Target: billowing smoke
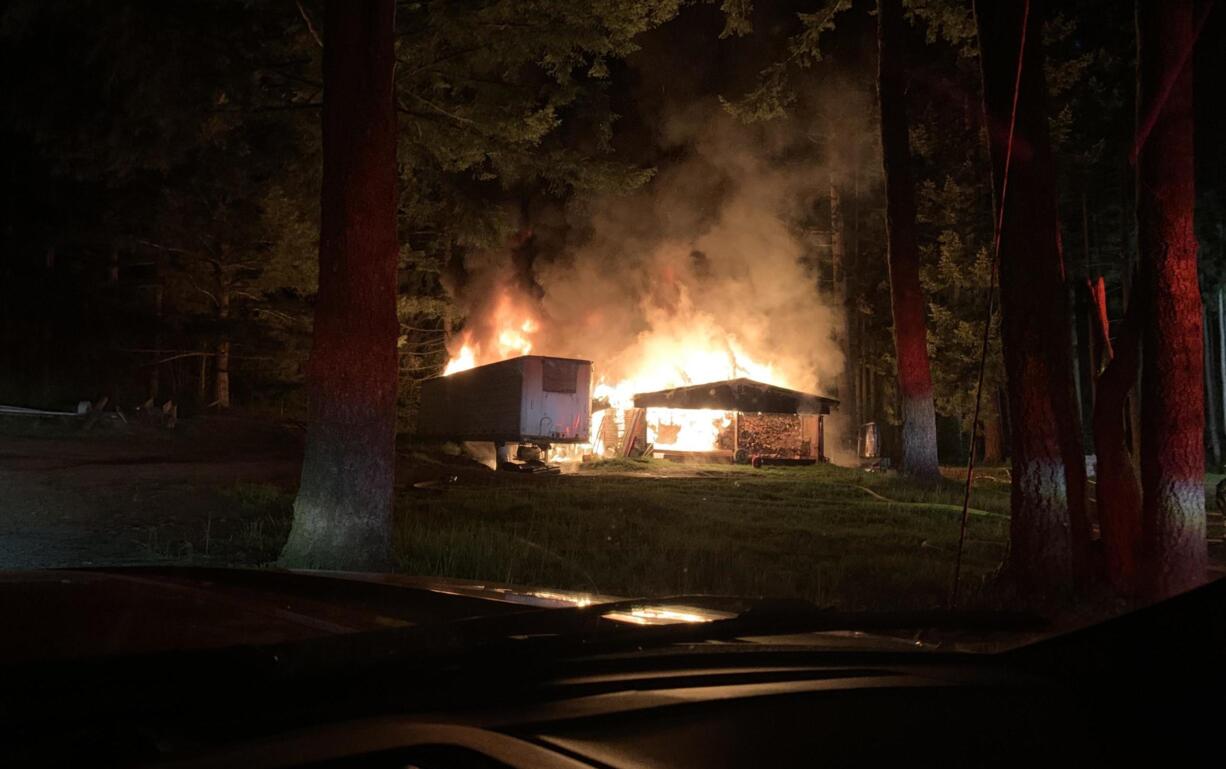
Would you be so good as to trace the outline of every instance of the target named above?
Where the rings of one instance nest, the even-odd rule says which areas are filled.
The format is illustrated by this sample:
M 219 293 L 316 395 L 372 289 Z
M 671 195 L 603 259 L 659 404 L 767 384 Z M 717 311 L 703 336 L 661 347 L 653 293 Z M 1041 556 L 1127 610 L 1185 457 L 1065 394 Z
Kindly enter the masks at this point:
M 812 265 L 817 246 L 802 237 L 831 190 L 828 170 L 796 155 L 796 134 L 785 123 L 744 126 L 709 99 L 700 105 L 674 111 L 661 127 L 661 142 L 677 159 L 662 164 L 656 177 L 631 194 L 576 198 L 533 231 L 540 242 L 527 279 L 514 250 L 474 255 L 466 261 L 467 279 L 457 290 L 457 301 L 468 314 L 464 334 L 453 340 L 453 356 L 467 343 L 477 365 L 527 352 L 594 360 L 597 380 L 637 391 L 744 376 L 807 391 L 831 391 L 845 361 L 833 336 L 840 325 L 840 310 L 822 303 Z

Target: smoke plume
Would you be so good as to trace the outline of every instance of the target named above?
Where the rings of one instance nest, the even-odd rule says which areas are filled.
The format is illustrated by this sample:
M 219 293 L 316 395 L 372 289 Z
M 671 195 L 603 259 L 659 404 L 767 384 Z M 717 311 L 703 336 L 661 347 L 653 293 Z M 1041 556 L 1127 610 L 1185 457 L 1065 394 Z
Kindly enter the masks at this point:
M 630 194 L 579 197 L 533 223 L 536 252 L 527 282 L 512 250 L 471 255 L 466 261 L 467 281 L 456 289 L 456 301 L 467 314 L 466 333 L 453 340 L 453 356 L 465 342 L 475 347 L 478 365 L 525 352 L 515 344 L 517 335 L 530 344 L 531 353 L 592 359 L 597 380 L 610 385 L 627 382 L 637 391 L 744 376 L 806 391 L 830 392 L 843 365 L 843 353 L 834 338 L 842 311 L 821 301 L 813 265 L 817 245 L 803 235 L 830 190 L 829 170 L 798 155 L 796 134 L 786 123 L 745 126 L 724 112 L 712 99 L 674 111 L 660 124 L 658 140 L 671 157 L 648 184 Z

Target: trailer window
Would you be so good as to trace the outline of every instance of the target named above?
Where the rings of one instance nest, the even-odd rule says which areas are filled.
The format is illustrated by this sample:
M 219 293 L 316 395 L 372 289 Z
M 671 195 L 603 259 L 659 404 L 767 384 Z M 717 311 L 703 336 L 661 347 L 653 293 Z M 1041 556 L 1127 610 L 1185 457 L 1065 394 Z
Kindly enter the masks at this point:
M 542 361 L 542 387 L 545 392 L 566 393 L 577 393 L 578 363 L 571 361 L 546 359 Z

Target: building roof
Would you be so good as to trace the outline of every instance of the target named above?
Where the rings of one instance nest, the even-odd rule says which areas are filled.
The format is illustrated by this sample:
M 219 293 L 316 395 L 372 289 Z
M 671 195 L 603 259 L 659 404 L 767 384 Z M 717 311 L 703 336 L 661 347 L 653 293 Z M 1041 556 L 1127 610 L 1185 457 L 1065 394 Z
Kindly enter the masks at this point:
M 727 411 L 755 413 L 828 414 L 838 405 L 839 400 L 767 384 L 744 378 L 686 386 L 634 395 L 634 406 L 641 408 L 659 407 L 687 409 L 721 409 Z

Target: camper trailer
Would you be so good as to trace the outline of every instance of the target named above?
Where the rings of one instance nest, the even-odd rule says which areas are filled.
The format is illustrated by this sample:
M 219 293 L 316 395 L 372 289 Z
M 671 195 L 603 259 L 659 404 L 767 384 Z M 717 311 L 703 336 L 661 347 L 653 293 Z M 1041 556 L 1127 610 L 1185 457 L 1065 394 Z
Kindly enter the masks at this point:
M 419 437 L 441 440 L 493 442 L 497 448 L 500 467 L 509 463 L 511 446 L 519 459 L 541 460 L 553 444 L 587 443 L 589 439 L 591 407 L 591 361 L 530 355 L 498 362 L 427 380 L 422 385 L 418 427 Z

